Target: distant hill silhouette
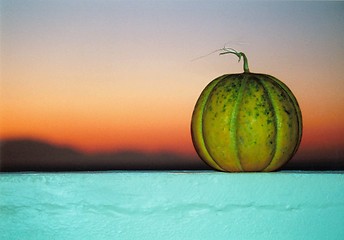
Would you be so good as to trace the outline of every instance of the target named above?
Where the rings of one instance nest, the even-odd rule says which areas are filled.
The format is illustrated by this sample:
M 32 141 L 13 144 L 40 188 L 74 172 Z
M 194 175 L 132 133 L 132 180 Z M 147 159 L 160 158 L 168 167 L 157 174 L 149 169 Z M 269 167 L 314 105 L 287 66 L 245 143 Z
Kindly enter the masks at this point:
M 67 147 L 63 147 L 57 146 L 40 141 L 28 139 L 19 139 L 15 140 L 8 140 L 0 142 L 0 171 L 84 171 L 107 170 L 170 170 L 209 169 L 209 167 L 197 158 L 188 157 L 166 152 L 156 153 L 152 154 L 134 151 L 123 151 L 111 153 L 103 153 L 87 155 Z
M 7 140 L 0 142 L 0 171 L 4 172 L 21 171 L 86 171 L 109 170 L 205 170 L 210 168 L 197 157 L 191 157 L 183 156 L 168 152 L 153 153 L 148 153 L 133 151 L 122 151 L 110 153 L 103 153 L 87 155 L 67 147 L 56 146 L 45 142 L 29 139 L 17 139 L 15 140 Z M 344 170 L 343 149 L 337 153 L 338 157 L 334 158 L 329 158 L 319 155 L 319 159 L 312 159 L 306 158 L 307 154 L 299 154 L 283 167 L 284 170 Z
M 344 170 L 344 149 L 338 148 L 333 149 L 317 148 L 300 148 L 296 154 L 282 169 L 295 170 Z

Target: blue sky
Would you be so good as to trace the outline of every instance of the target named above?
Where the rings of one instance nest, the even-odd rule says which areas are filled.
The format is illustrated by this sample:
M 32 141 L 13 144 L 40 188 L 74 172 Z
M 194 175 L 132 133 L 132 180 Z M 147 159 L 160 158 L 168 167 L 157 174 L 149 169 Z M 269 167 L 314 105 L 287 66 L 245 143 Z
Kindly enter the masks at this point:
M 304 116 L 304 142 L 300 150 L 327 146 L 329 152 L 344 147 L 343 133 L 344 109 L 344 68 L 344 2 L 301 2 L 179 1 L 37 1 L 1 0 L 1 7 L 1 120 L 3 127 L 0 132 L 1 138 L 27 136 L 40 138 L 90 151 L 114 148 L 135 148 L 147 150 L 165 149 L 186 152 L 193 152 L 189 130 L 191 112 L 201 90 L 213 79 L 222 74 L 242 71 L 242 66 L 235 57 L 212 55 L 192 61 L 226 45 L 246 53 L 251 71 L 270 74 L 280 79 L 290 87 L 298 99 Z M 150 145 L 142 141 L 142 136 L 152 140 Z

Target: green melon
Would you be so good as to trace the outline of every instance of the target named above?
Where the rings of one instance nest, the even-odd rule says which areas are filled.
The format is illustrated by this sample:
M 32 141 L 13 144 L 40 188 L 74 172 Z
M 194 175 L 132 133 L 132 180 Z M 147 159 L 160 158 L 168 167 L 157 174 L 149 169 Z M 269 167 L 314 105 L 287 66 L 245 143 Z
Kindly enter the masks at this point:
M 200 95 L 193 112 L 191 124 L 192 141 L 200 158 L 213 168 L 221 171 L 238 172 L 261 171 L 269 172 L 279 169 L 293 157 L 300 145 L 302 134 L 302 116 L 297 100 L 291 91 L 283 82 L 272 76 L 264 74 L 251 73 L 248 68 L 247 59 L 244 53 L 229 49 L 221 54 L 231 53 L 236 54 L 239 58 L 244 57 L 244 72 L 240 74 L 226 74 L 215 79 L 207 85 Z

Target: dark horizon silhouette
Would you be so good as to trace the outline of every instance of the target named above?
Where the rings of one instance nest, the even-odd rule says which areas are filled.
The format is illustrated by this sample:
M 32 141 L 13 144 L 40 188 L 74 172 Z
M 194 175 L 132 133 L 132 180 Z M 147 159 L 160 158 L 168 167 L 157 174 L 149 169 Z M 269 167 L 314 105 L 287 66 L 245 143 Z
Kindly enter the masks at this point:
M 55 145 L 43 141 L 30 139 L 12 139 L 0 142 L 0 171 L 6 172 L 17 171 L 82 171 L 117 170 L 183 170 L 194 169 L 199 170 L 206 169 L 210 169 L 203 161 L 195 157 L 179 155 L 172 152 L 167 152 L 149 153 L 132 150 L 124 150 L 112 152 L 88 154 L 78 151 L 70 147 L 60 146 Z
M 40 171 L 95 171 L 118 170 L 210 170 L 211 168 L 204 163 L 199 157 L 185 156 L 171 152 L 167 152 L 149 153 L 131 150 L 125 150 L 107 153 L 102 153 L 86 154 L 69 147 L 54 145 L 43 141 L 31 139 L 13 139 L 9 140 L 4 140 L 0 142 L 0 172 Z M 304 156 L 295 157 L 284 166 L 281 170 L 344 170 L 344 160 L 339 157 L 343 155 L 338 153 L 338 158 L 326 158 L 320 155 L 318 159 L 305 159 Z

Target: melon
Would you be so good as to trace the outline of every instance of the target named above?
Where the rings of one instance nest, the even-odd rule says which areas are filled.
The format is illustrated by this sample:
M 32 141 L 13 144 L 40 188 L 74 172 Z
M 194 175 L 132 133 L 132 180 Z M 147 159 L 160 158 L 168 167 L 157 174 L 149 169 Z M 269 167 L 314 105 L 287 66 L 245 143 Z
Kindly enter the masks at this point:
M 278 170 L 290 160 L 298 150 L 302 136 L 302 117 L 300 108 L 296 98 L 290 89 L 281 81 L 271 75 L 249 72 L 248 62 L 245 54 L 230 48 L 224 48 L 222 54 L 232 53 L 239 57 L 239 62 L 243 57 L 244 67 L 244 73 L 226 74 L 215 79 L 208 84 L 202 92 L 197 101 L 192 115 L 191 126 L 192 141 L 196 151 L 200 158 L 211 167 L 219 171 L 234 172 L 268 172 Z

